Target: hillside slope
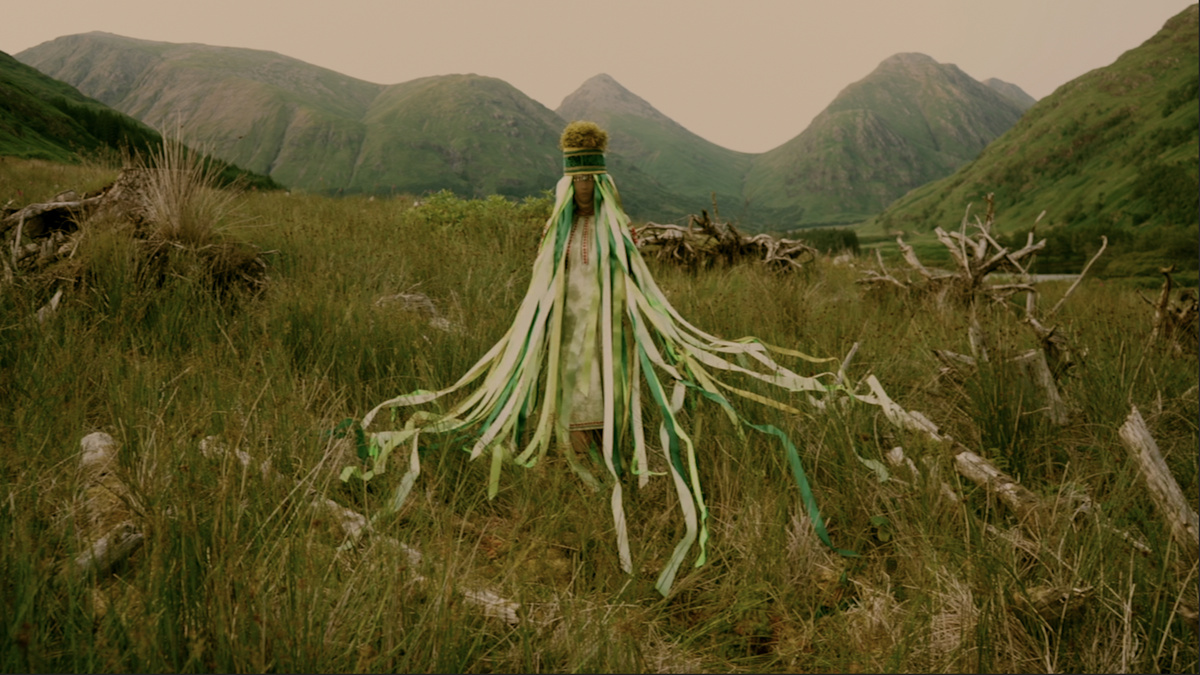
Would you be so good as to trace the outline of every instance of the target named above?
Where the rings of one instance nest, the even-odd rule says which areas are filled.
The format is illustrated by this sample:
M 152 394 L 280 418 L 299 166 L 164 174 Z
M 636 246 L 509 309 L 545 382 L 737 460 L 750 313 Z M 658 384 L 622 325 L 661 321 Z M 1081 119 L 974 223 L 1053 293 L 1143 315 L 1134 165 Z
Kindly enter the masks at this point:
M 1065 226 L 1091 242 L 1104 232 L 1113 240 L 1135 236 L 1133 229 L 1152 232 L 1156 228 L 1195 228 L 1197 222 L 1198 128 L 1197 83 L 1200 75 L 1198 12 L 1195 4 L 1167 22 L 1155 36 L 1120 56 L 1113 64 L 1089 72 L 1065 84 L 1031 108 L 1018 124 L 990 145 L 976 160 L 944 179 L 915 190 L 863 225 L 866 234 L 900 230 L 917 233 L 958 224 L 968 203 L 979 203 L 985 193 L 994 192 L 1001 230 L 1028 229 L 1042 210 L 1047 211 L 1038 228 Z M 1188 256 L 1194 268 L 1196 238 L 1191 235 Z
M 551 186 L 556 175 L 553 157 L 561 124 L 553 112 L 501 81 L 472 75 L 429 78 L 392 86 L 369 83 L 272 52 L 256 50 L 135 40 L 103 32 L 61 37 L 20 53 L 20 60 L 95 95 L 99 100 L 157 127 L 181 125 L 188 137 L 202 140 L 215 156 L 266 174 L 291 187 L 326 193 L 374 191 L 419 193 L 431 189 L 451 189 L 462 194 L 534 194 Z
M 1027 110 L 1038 101 L 1018 86 L 1014 84 L 995 78 L 990 78 L 982 82 L 984 84 L 1002 95 L 1015 104 L 1023 111 Z
M 451 75 L 423 78 L 385 88 L 372 103 L 363 118 L 366 132 L 349 187 L 354 191 L 379 192 L 394 184 L 409 192 L 444 189 L 471 196 L 502 195 L 523 196 L 551 188 L 562 173 L 562 160 L 557 145 L 562 123 L 554 113 L 502 80 L 474 75 Z
M 876 213 L 910 190 L 948 174 L 977 155 L 980 150 L 1014 124 L 1021 115 L 1020 107 L 951 64 L 941 64 L 923 54 L 897 54 L 883 61 L 870 75 L 846 87 L 801 134 L 779 147 L 755 158 L 746 179 L 745 198 L 753 213 L 776 213 L 786 227 L 854 223 Z
M 53 79 L 22 63 L 4 52 L 0 52 L 0 155 L 68 162 L 76 161 L 81 153 L 127 148 L 144 149 L 160 141 L 158 134 L 145 125 L 86 96 L 67 84 Z

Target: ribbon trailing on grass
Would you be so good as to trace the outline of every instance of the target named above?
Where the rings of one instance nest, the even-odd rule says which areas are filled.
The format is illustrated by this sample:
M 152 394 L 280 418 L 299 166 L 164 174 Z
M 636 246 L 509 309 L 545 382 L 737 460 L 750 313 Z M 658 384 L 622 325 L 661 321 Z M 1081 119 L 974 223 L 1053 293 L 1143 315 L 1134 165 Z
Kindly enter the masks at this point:
M 477 439 L 470 449 L 471 459 L 490 451 L 489 499 L 497 495 L 501 470 L 505 460 L 530 468 L 544 458 L 553 440 L 577 475 L 597 491 L 602 483 L 577 459 L 568 435 L 574 372 L 587 372 L 591 359 L 599 359 L 603 400 L 603 429 L 600 459 L 612 479 L 611 503 L 621 565 L 626 572 L 633 572 L 620 481 L 626 464 L 642 486 L 651 478 L 641 405 L 643 382 L 662 417 L 658 436 L 687 530 L 657 580 L 656 588 L 666 596 L 689 549 L 698 542 L 697 568 L 706 562 L 707 516 L 693 442 L 677 419 L 688 388 L 719 405 L 741 435 L 743 425 L 780 440 L 804 505 L 819 539 L 833 549 L 794 443 L 777 426 L 752 424 L 739 415 L 722 390 L 793 415 L 801 411 L 780 401 L 726 384 L 715 373 L 735 373 L 769 383 L 789 392 L 829 392 L 846 388 L 821 382 L 833 373 L 804 377 L 776 363 L 771 354 L 790 356 L 814 363 L 836 361 L 766 344 L 752 337 L 726 341 L 696 328 L 677 312 L 655 282 L 633 242 L 615 185 L 607 174 L 597 174 L 596 180 L 596 225 L 586 246 L 596 253 L 598 298 L 593 296 L 583 313 L 596 317 L 597 341 L 586 340 L 583 355 L 568 354 L 563 348 L 568 246 L 574 215 L 574 192 L 571 177 L 564 177 L 556 186 L 556 203 L 534 261 L 531 283 L 506 334 L 454 384 L 437 392 L 419 390 L 383 402 L 363 418 L 361 428 L 367 430 L 380 410 L 429 403 L 479 382 L 469 394 L 446 412 L 415 411 L 400 429 L 367 433 L 365 454 L 371 468 L 348 467 L 341 473 L 344 481 L 355 475 L 366 480 L 385 472 L 389 456 L 401 447 L 410 450 L 407 470 L 380 515 L 401 509 L 420 472 L 419 441 L 423 433 L 471 432 Z M 565 368 L 567 358 L 582 358 L 583 368 Z M 632 457 L 625 458 L 621 448 L 632 445 Z

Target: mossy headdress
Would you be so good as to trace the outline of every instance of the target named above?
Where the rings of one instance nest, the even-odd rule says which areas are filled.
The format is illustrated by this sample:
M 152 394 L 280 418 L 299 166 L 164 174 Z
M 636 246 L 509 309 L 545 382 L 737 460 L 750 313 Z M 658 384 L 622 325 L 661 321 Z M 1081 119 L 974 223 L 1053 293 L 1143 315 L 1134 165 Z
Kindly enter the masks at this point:
M 606 173 L 604 153 L 607 146 L 608 134 L 595 123 L 586 121 L 573 121 L 565 129 L 559 142 L 564 154 L 564 175 L 582 175 Z

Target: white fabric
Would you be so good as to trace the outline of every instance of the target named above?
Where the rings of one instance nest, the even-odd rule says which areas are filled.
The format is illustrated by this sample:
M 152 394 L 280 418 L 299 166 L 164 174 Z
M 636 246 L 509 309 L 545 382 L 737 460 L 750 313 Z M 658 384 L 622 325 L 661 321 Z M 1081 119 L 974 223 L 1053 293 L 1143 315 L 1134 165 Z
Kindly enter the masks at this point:
M 563 382 L 572 381 L 569 425 L 571 430 L 603 429 L 604 417 L 599 347 L 600 339 L 597 323 L 601 289 L 598 275 L 595 224 L 594 216 L 577 217 L 573 223 L 568 245 L 567 262 L 567 288 L 564 317 Z

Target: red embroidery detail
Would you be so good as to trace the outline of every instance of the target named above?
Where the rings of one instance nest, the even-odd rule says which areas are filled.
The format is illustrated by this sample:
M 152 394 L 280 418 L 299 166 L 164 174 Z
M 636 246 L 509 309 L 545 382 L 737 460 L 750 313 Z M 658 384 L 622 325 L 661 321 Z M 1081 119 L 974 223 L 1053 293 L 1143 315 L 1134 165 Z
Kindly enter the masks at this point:
M 593 219 L 589 216 L 584 218 L 582 238 L 581 245 L 582 263 L 585 267 L 588 263 L 588 244 L 590 240 L 591 219 Z

